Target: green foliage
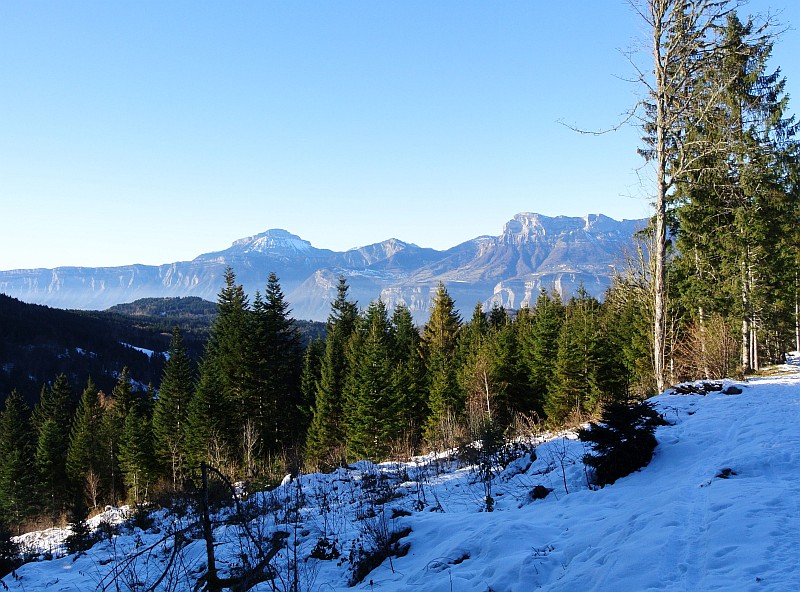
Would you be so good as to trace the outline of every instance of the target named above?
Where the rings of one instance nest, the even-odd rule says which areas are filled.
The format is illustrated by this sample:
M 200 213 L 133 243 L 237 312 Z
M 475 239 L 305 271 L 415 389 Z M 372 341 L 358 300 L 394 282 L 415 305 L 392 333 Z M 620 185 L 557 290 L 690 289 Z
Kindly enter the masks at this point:
M 146 401 L 140 398 L 130 408 L 125 416 L 119 442 L 118 459 L 120 468 L 123 474 L 129 500 L 137 503 L 145 499 L 155 473 L 155 460 L 153 454 L 152 429 Z
M 325 342 L 319 339 L 315 339 L 309 344 L 304 353 L 303 358 L 303 365 L 300 382 L 301 400 L 298 410 L 300 414 L 299 419 L 300 423 L 298 431 L 299 434 L 306 434 L 310 426 L 317 389 L 317 383 L 320 379 L 321 367 L 321 362 L 325 349 Z
M 264 301 L 257 292 L 251 316 L 250 339 L 251 371 L 249 393 L 248 418 L 254 421 L 259 440 L 258 446 L 264 453 L 275 453 L 293 439 L 297 439 L 297 432 L 300 422 L 298 407 L 300 400 L 300 373 L 303 355 L 299 335 L 289 314 L 289 310 L 275 273 L 269 275 Z
M 324 468 L 331 468 L 342 460 L 341 449 L 344 443 L 343 408 L 343 393 L 348 369 L 346 351 L 347 344 L 355 329 L 358 318 L 356 303 L 349 301 L 347 297 L 348 288 L 345 278 L 341 276 L 337 288 L 337 297 L 333 302 L 328 320 L 324 354 L 321 361 L 320 378 L 317 384 L 314 407 L 306 442 L 306 462 Z
M 774 38 L 750 19 L 743 23 L 734 11 L 727 15 L 727 22 L 716 31 L 719 50 L 706 60 L 696 76 L 696 85 L 713 98 L 705 108 L 707 121 L 702 125 L 689 121 L 686 144 L 694 148 L 691 157 L 697 163 L 677 179 L 673 201 L 677 251 L 670 272 L 674 295 L 680 307 L 681 337 L 694 342 L 701 355 L 714 344 L 706 343 L 706 322 L 719 316 L 741 326 L 740 360 L 743 373 L 758 367 L 760 356 L 766 354 L 769 361 L 776 361 L 793 336 L 791 319 L 796 295 L 794 264 L 797 252 L 796 221 L 800 202 L 796 182 L 798 162 L 797 122 L 788 113 L 788 98 L 780 71 L 767 71 Z M 683 378 L 699 378 L 698 374 L 708 374 L 708 363 L 700 358 Z M 684 341 L 679 347 L 696 347 Z M 693 327 L 684 334 L 684 327 Z
M 182 334 L 178 326 L 174 326 L 167 359 L 157 398 L 154 403 L 152 423 L 154 452 L 160 465 L 160 473 L 171 478 L 174 490 L 187 474 L 186 441 L 189 405 L 194 391 L 194 371 L 184 346 Z
M 398 437 L 400 430 L 400 417 L 392 381 L 392 340 L 391 329 L 386 306 L 379 300 L 370 304 L 356 332 L 350 339 L 348 354 L 349 360 L 349 369 L 345 390 L 345 404 L 346 438 L 348 457 L 352 460 L 368 459 L 373 460 L 382 460 L 388 455 L 391 443 Z
M 657 444 L 654 433 L 657 426 L 666 424 L 663 419 L 648 402 L 632 405 L 619 401 L 611 401 L 604 407 L 600 423 L 591 423 L 590 427 L 579 431 L 579 439 L 583 442 L 589 443 L 594 453 L 584 456 L 584 463 L 594 470 L 594 483 L 602 487 L 609 484 L 647 465 L 650 461 Z
M 36 502 L 35 495 L 36 487 L 33 452 L 33 435 L 30 424 L 30 411 L 22 398 L 15 390 L 5 401 L 5 409 L 0 415 L 0 531 L 3 525 L 13 525 L 18 526 L 33 514 Z
M 0 523 L 0 578 L 4 577 L 13 570 L 17 568 L 21 563 L 19 546 L 11 539 L 11 534 L 1 521 Z
M 456 359 L 458 334 L 461 328 L 461 320 L 455 308 L 455 304 L 444 285 L 440 283 L 432 300 L 429 322 L 424 326 L 421 337 L 428 380 L 428 406 L 430 412 L 426 422 L 425 431 L 428 441 L 439 439 L 442 423 L 452 416 L 460 416 L 464 410 L 464 397 L 457 380 L 458 363 Z
M 104 413 L 100 404 L 99 391 L 91 379 L 84 390 L 75 415 L 72 424 L 67 452 L 67 473 L 74 491 L 85 493 L 85 502 L 93 507 L 98 506 L 99 488 L 99 478 L 103 471 L 104 459 L 103 453 L 106 446 L 103 430 Z
M 560 331 L 552 387 L 548 390 L 544 406 L 548 419 L 553 422 L 562 422 L 574 414 L 592 413 L 603 398 L 621 398 L 626 394 L 624 384 L 620 383 L 621 367 L 615 355 L 602 322 L 601 307 L 598 301 L 590 296 L 581 287 L 577 296 L 571 299 L 565 311 L 565 319 Z
M 542 288 L 532 311 L 524 308 L 517 320 L 520 349 L 519 355 L 521 368 L 527 375 L 531 395 L 530 408 L 539 414 L 544 413 L 544 403 L 548 396 L 553 384 L 558 346 L 558 339 L 564 320 L 564 307 L 557 292 L 551 296 Z
M 218 315 L 212 327 L 205 351 L 199 366 L 199 376 L 196 391 L 188 407 L 186 444 L 187 456 L 194 465 L 205 459 L 217 465 L 230 463 L 233 459 L 233 454 L 239 447 L 242 430 L 249 412 L 247 405 L 251 395 L 249 332 L 249 304 L 242 286 L 236 284 L 236 278 L 232 269 L 227 267 L 224 277 L 225 284 L 218 296 Z
M 420 346 L 421 340 L 419 332 L 414 325 L 411 313 L 405 305 L 398 305 L 392 314 L 393 348 L 392 353 L 393 357 L 392 386 L 396 402 L 400 432 L 398 436 L 403 439 L 409 456 L 418 451 L 422 433 L 422 427 L 428 412 L 425 388 L 425 370 L 423 360 L 420 354 Z
M 69 480 L 67 476 L 67 455 L 71 416 L 71 394 L 69 385 L 64 375 L 59 375 L 52 385 L 43 389 L 41 400 L 34 410 L 32 420 L 35 430 L 36 443 L 35 444 L 34 459 L 42 501 L 43 508 L 54 526 L 59 520 L 61 515 L 66 509 L 71 499 Z

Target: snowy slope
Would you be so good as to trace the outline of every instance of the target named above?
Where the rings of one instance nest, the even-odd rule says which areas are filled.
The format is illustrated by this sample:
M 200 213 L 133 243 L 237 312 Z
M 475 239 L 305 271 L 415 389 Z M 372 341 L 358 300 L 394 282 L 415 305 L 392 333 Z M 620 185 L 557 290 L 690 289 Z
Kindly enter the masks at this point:
M 289 547 L 275 558 L 277 590 L 288 590 L 295 547 L 300 590 L 418 590 L 426 592 L 564 590 L 800 590 L 800 367 L 782 366 L 778 375 L 744 383 L 741 395 L 662 395 L 652 400 L 672 425 L 657 428 L 658 450 L 649 467 L 599 491 L 588 488 L 582 463 L 583 445 L 572 436 L 552 439 L 537 445 L 534 462 L 528 453 L 496 472 L 492 494 L 496 501 L 494 513 L 483 512 L 485 491 L 474 470 L 442 458 L 425 457 L 412 463 L 375 465 L 364 463 L 326 475 L 305 475 L 268 494 L 250 496 L 259 511 L 249 524 L 267 536 L 275 530 L 287 531 Z M 115 568 L 122 590 L 153 584 L 166 565 L 173 538 L 160 542 L 167 532 L 185 527 L 194 517 L 162 513 L 151 531 L 130 530 L 94 546 L 86 555 L 27 564 L 3 580 L 10 590 L 91 590 L 106 587 Z M 398 544 L 409 544 L 407 555 L 384 562 L 353 588 L 347 587 L 361 547 L 370 548 L 383 531 L 411 530 Z M 189 590 L 205 567 L 205 543 L 198 537 L 182 548 L 179 565 L 158 589 Z M 215 529 L 218 556 L 235 563 L 243 551 L 253 553 L 239 526 L 228 524 Z M 322 538 L 336 543 L 339 559 L 305 559 Z M 533 501 L 530 494 L 537 484 L 554 489 L 546 498 Z M 272 583 L 263 582 L 255 590 L 273 590 Z M 136 557 L 150 545 L 154 549 Z

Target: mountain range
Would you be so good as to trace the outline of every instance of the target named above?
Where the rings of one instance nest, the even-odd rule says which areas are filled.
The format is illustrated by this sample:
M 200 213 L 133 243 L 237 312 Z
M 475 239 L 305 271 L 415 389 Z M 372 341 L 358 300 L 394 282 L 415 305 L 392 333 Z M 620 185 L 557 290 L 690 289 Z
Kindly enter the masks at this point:
M 200 255 L 192 260 L 155 266 L 138 264 L 115 267 L 72 267 L 0 271 L 0 292 L 24 301 L 61 308 L 102 310 L 117 304 L 149 297 L 195 296 L 214 301 L 222 285 L 223 272 L 229 265 L 249 295 L 264 289 L 269 272 L 276 272 L 295 319 L 324 320 L 330 312 L 330 302 L 335 296 L 338 277 L 345 276 L 350 287 L 349 296 L 363 307 L 379 297 L 391 308 L 404 302 L 419 323 L 427 319 L 431 295 L 442 281 L 464 315 L 480 302 L 487 308 L 496 303 L 514 310 L 535 300 L 541 287 L 569 296 L 581 285 L 591 294 L 600 297 L 610 284 L 614 269 L 632 245 L 633 235 L 646 226 L 646 220 L 614 220 L 601 214 L 578 217 L 549 217 L 534 213 L 519 213 L 506 223 L 500 236 L 481 236 L 441 251 L 393 239 L 341 252 L 318 248 L 286 230 L 274 229 L 236 241 L 225 250 Z

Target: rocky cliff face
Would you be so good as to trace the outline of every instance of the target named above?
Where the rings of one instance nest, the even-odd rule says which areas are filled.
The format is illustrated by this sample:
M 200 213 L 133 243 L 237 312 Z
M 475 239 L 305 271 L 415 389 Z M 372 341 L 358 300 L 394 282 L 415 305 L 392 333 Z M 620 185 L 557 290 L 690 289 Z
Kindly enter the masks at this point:
M 230 265 L 249 294 L 264 289 L 269 272 L 276 272 L 296 319 L 323 320 L 327 317 L 340 274 L 347 278 L 351 296 L 363 307 L 380 296 L 391 308 L 400 303 L 408 305 L 418 322 L 426 321 L 431 295 L 442 281 L 465 315 L 479 302 L 488 307 L 495 303 L 514 309 L 534 302 L 540 288 L 555 289 L 567 297 L 581 284 L 592 294 L 600 297 L 609 285 L 614 268 L 632 242 L 633 234 L 645 226 L 646 220 L 615 220 L 599 214 L 582 217 L 548 217 L 533 213 L 520 213 L 507 223 L 499 236 L 482 236 L 443 251 L 424 248 L 395 239 L 342 252 L 319 249 L 295 235 L 279 228 L 236 241 L 226 250 L 201 255 L 192 261 L 153 266 L 136 265 L 108 268 L 65 267 L 50 269 L 0 271 L 0 292 L 22 300 L 61 308 L 100 309 L 146 297 L 195 296 L 214 301 L 221 287 L 224 269 Z

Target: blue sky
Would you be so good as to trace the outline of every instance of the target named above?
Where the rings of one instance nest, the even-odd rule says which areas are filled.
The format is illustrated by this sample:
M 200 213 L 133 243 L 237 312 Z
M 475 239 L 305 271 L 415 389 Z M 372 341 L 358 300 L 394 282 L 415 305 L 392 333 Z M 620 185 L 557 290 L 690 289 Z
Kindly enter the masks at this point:
M 630 126 L 602 136 L 579 135 L 561 122 L 595 130 L 613 126 L 636 101 L 640 88 L 623 80 L 634 73 L 623 52 L 646 41 L 644 26 L 624 0 L 548 2 L 524 1 L 150 2 L 37 2 L 2 0 L 0 12 L 0 269 L 172 262 L 227 247 L 235 239 L 282 227 L 320 247 L 343 250 L 393 237 L 442 250 L 482 234 L 497 234 L 516 212 L 533 211 L 548 215 L 602 213 L 619 219 L 647 217 L 649 185 L 639 179 L 638 130 Z M 787 76 L 789 93 L 800 86 L 800 6 L 793 0 L 751 1 L 748 11 L 782 10 L 781 21 L 793 26 L 777 44 L 773 62 Z

